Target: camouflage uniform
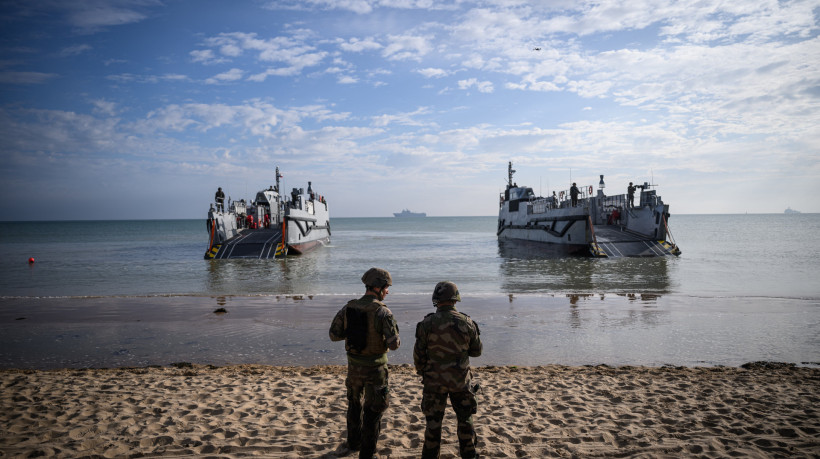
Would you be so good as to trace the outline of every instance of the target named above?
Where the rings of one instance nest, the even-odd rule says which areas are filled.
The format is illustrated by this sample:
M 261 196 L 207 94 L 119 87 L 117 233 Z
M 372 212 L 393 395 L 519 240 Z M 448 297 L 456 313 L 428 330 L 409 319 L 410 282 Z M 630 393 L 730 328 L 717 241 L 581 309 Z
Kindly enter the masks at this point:
M 224 203 L 225 195 L 220 186 L 215 194 L 215 201 L 217 210 L 224 211 Z
M 416 339 L 413 355 L 416 372 L 421 375 L 424 387 L 421 407 L 426 419 L 425 441 L 422 452 L 422 458 L 439 458 L 442 423 L 448 395 L 456 415 L 458 424 L 459 449 L 462 458 L 478 458 L 475 447 L 477 438 L 473 424 L 472 415 L 476 413 L 477 407 L 474 388 L 472 384 L 469 357 L 479 357 L 482 352 L 479 327 L 470 317 L 456 310 L 454 303 L 444 305 L 439 305 L 436 312 L 427 315 L 417 326 L 415 335 Z
M 381 418 L 389 403 L 387 360 L 387 351 L 398 349 L 400 342 L 398 325 L 387 306 L 369 293 L 357 300 L 352 300 L 337 313 L 332 322 L 329 333 L 331 341 L 339 341 L 344 339 L 348 362 L 348 374 L 346 380 L 348 407 L 347 417 L 348 447 L 353 450 L 360 450 L 360 457 L 370 459 L 375 453 L 377 440 L 379 435 Z

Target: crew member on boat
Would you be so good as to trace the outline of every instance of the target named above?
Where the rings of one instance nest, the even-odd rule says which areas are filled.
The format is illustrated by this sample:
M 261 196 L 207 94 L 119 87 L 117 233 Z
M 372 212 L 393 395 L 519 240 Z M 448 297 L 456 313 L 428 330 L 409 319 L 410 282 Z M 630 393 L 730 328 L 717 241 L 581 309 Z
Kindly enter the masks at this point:
M 572 207 L 576 207 L 577 206 L 578 196 L 580 193 L 579 189 L 577 187 L 575 182 L 574 181 L 570 190 L 571 201 L 571 205 Z
M 215 194 L 215 198 L 216 208 L 219 210 L 224 212 L 224 203 L 225 195 L 220 186 Z
M 611 225 L 619 224 L 620 222 L 620 208 L 616 207 L 617 208 L 614 208 L 609 216 L 608 220 L 608 224 Z

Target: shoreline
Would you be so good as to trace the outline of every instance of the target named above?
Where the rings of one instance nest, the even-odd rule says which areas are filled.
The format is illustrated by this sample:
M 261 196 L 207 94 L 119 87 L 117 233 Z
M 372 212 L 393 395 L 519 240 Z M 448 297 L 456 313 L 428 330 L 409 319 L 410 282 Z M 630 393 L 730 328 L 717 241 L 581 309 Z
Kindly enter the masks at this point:
M 0 368 L 111 368 L 168 364 L 181 361 L 220 365 L 243 364 L 287 365 L 345 365 L 344 347 L 328 340 L 327 331 L 332 317 L 351 296 L 192 297 L 141 297 L 74 299 L 4 300 L 0 313 Z M 477 365 L 625 365 L 739 366 L 747 362 L 768 361 L 812 365 L 820 364 L 816 335 L 798 332 L 812 329 L 805 319 L 817 316 L 816 301 L 773 300 L 750 301 L 746 298 L 725 298 L 700 301 L 678 296 L 577 295 L 573 296 L 501 295 L 486 297 L 464 296 L 457 309 L 471 316 L 480 326 L 486 353 L 473 363 Z M 415 326 L 432 308 L 429 295 L 398 295 L 387 298 L 406 344 L 412 343 Z M 412 364 L 412 346 L 405 345 L 390 355 L 391 364 Z M 226 314 L 214 313 L 224 307 Z
M 731 454 L 749 457 L 818 457 L 820 446 L 820 369 L 757 361 L 746 368 L 718 367 L 563 366 L 474 366 L 475 377 L 482 386 L 476 420 L 479 453 L 486 457 L 724 457 Z M 341 447 L 345 434 L 345 367 L 337 365 L 311 367 L 252 365 L 215 366 L 180 363 L 174 365 L 106 369 L 0 370 L 0 421 L 6 427 L 0 435 L 0 452 L 11 458 L 38 455 L 123 457 L 145 455 L 160 456 L 205 455 L 235 458 L 244 456 L 333 458 L 346 457 Z M 410 365 L 390 365 L 391 403 L 383 419 L 377 454 L 383 458 L 410 458 L 419 456 L 424 432 L 424 419 L 420 412 L 421 384 Z M 442 458 L 458 457 L 454 415 L 449 407 L 444 420 Z

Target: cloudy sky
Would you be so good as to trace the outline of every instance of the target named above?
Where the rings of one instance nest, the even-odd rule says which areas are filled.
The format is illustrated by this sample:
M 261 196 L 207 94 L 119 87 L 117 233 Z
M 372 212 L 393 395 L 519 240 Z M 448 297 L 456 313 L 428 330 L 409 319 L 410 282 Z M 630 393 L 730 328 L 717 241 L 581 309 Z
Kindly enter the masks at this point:
M 274 167 L 281 167 L 285 188 L 312 186 L 327 197 L 335 217 L 386 216 L 406 208 L 434 216 L 495 215 L 509 160 L 517 171 L 515 180 L 545 194 L 569 188 L 570 182 L 595 186 L 603 173 L 609 194 L 624 193 L 628 182 L 653 182 L 673 213 L 782 213 L 786 207 L 820 213 L 820 0 L 745 1 L 601 0 L 285 0 L 236 2 L 200 0 L 0 0 L 0 216 L 1 220 L 204 218 L 217 186 L 233 198 L 247 198 L 274 182 Z

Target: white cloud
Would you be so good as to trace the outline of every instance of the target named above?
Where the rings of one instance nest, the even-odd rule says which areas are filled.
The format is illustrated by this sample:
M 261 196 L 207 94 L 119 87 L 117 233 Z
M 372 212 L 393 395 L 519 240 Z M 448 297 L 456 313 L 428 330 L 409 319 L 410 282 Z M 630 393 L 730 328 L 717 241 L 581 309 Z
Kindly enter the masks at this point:
M 445 9 L 450 9 L 455 8 L 447 2 L 430 0 L 275 0 L 269 2 L 266 6 L 266 8 L 277 10 L 303 10 L 305 11 L 317 9 L 324 10 L 343 10 L 352 12 L 361 15 L 366 15 L 380 8 L 409 9 L 422 9 L 426 10 Z
M 208 49 L 206 50 L 195 50 L 190 52 L 189 54 L 191 57 L 193 62 L 199 62 L 205 64 L 209 64 L 220 63 L 225 61 L 225 59 L 217 58 L 215 52 L 212 50 Z
M 40 151 L 50 153 L 57 157 L 71 156 L 84 152 L 94 152 L 101 149 L 114 148 L 123 143 L 124 136 L 118 132 L 118 120 L 114 118 L 99 118 L 94 116 L 67 111 L 30 109 L 12 110 L 0 110 L 0 132 L 2 140 L 0 144 L 0 151 L 7 152 L 28 153 Z
M 167 82 L 184 82 L 189 80 L 189 76 L 178 74 L 152 75 L 138 75 L 127 73 L 121 74 L 108 75 L 104 78 L 123 84 L 132 83 L 157 84 Z
M 225 33 L 205 39 L 205 44 L 212 47 L 212 49 L 191 51 L 194 61 L 208 64 L 220 62 L 226 58 L 217 56 L 237 57 L 248 51 L 255 54 L 255 59 L 261 64 L 282 64 L 278 67 L 269 68 L 262 72 L 258 72 L 249 77 L 250 81 L 260 82 L 265 81 L 268 76 L 290 76 L 298 74 L 305 68 L 315 66 L 322 62 L 329 54 L 324 51 L 317 51 L 315 47 L 304 43 L 301 34 L 305 31 L 296 31 L 296 37 L 279 36 L 271 38 L 261 38 L 255 33 L 243 33 L 239 32 Z
M 553 83 L 544 81 L 523 81 L 525 82 L 517 83 L 509 82 L 505 84 L 505 88 L 513 90 L 521 90 L 545 92 L 555 91 L 555 92 L 563 90 L 562 88 Z
M 429 53 L 432 49 L 430 42 L 430 37 L 407 35 L 392 35 L 388 36 L 388 43 L 381 55 L 389 60 L 420 60 L 425 55 Z
M 93 48 L 89 45 L 85 44 L 80 44 L 78 45 L 74 45 L 64 48 L 60 51 L 60 55 L 64 57 L 70 57 L 78 55 L 91 50 Z
M 494 89 L 492 82 L 488 81 L 479 81 L 475 78 L 472 78 L 464 80 L 459 80 L 458 85 L 459 89 L 466 90 L 475 87 L 479 92 L 486 93 L 492 93 Z
M 93 33 L 107 27 L 129 24 L 143 21 L 149 16 L 145 13 L 140 11 L 150 6 L 158 6 L 158 1 L 146 0 L 137 0 L 114 2 L 102 0 L 88 0 L 80 2 L 67 2 L 60 6 L 67 9 L 67 16 L 70 23 L 84 33 Z
M 348 10 L 360 14 L 366 14 L 372 12 L 373 8 L 370 0 L 303 0 L 306 2 L 323 8 Z
M 263 72 L 252 75 L 248 77 L 248 81 L 258 82 L 262 82 L 266 81 L 267 77 L 272 76 L 278 76 L 282 77 L 293 76 L 299 74 L 302 68 L 294 67 L 281 67 L 279 68 L 274 68 L 268 69 Z
M 239 57 L 242 53 L 242 49 L 235 44 L 230 43 L 222 46 L 219 49 L 220 54 L 230 57 Z
M 385 127 L 391 125 L 418 126 L 430 125 L 430 121 L 422 121 L 417 118 L 419 118 L 430 114 L 430 109 L 427 107 L 420 107 L 411 112 L 392 114 L 383 114 L 372 117 L 372 125 L 379 127 Z
M 360 39 L 354 37 L 346 41 L 342 41 L 339 46 L 343 51 L 352 52 L 360 52 L 381 49 L 382 45 L 377 42 L 372 38 Z
M 116 116 L 117 112 L 116 107 L 116 103 L 102 99 L 98 99 L 96 100 L 92 100 L 93 110 L 96 115 L 110 116 L 111 117 Z
M 117 26 L 136 23 L 148 19 L 151 8 L 161 6 L 160 0 L 120 0 L 116 1 L 100 0 L 86 0 L 79 2 L 47 1 L 36 1 L 4 2 L 4 17 L 12 22 L 22 19 L 30 19 L 41 20 L 45 17 L 49 17 L 49 23 L 53 25 L 57 23 L 56 19 L 63 22 L 72 29 L 72 34 L 91 34 Z
M 57 77 L 57 74 L 37 72 L 13 71 L 7 71 L 5 72 L 0 72 L 0 84 L 14 84 L 18 85 L 35 84 L 43 84 Z
M 243 77 L 243 71 L 237 68 L 233 68 L 226 72 L 221 73 L 214 76 L 206 80 L 206 83 L 211 84 L 216 84 L 222 82 L 227 82 L 239 80 Z
M 179 74 L 164 74 L 166 75 L 162 75 L 161 79 L 165 81 L 185 81 L 189 80 L 189 77 L 185 75 Z
M 450 73 L 443 69 L 437 68 L 425 68 L 416 70 L 416 72 L 428 78 L 441 78 L 449 75 Z

